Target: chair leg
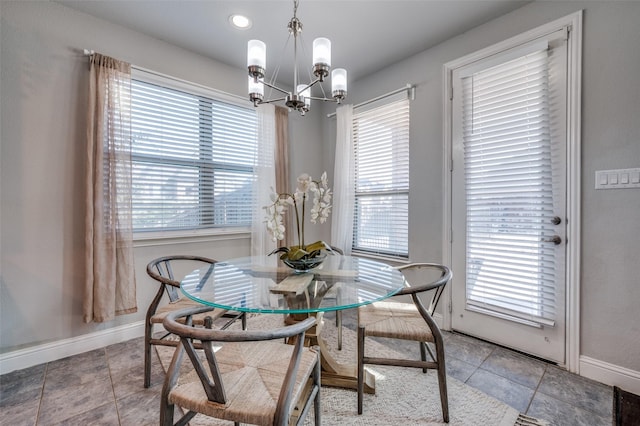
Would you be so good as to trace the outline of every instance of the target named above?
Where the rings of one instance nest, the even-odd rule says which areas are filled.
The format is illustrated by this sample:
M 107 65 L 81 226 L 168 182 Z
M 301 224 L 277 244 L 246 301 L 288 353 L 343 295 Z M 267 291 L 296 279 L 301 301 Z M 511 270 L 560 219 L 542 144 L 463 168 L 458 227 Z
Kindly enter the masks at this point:
M 314 421 L 315 425 L 321 425 L 321 369 L 320 350 L 318 347 L 317 358 L 317 362 L 316 367 L 314 373 L 314 383 L 318 388 L 314 402 Z
M 444 423 L 449 423 L 448 396 L 447 392 L 446 373 L 445 357 L 444 350 L 444 346 L 442 340 L 440 340 L 439 344 L 436 340 L 436 350 L 438 382 L 439 386 L 441 403 Z
M 153 326 L 148 319 L 145 328 L 144 353 L 144 388 L 150 388 L 151 364 L 151 335 Z
M 357 403 L 358 414 L 362 414 L 363 410 L 364 377 L 364 350 L 365 328 L 359 325 L 357 333 L 357 392 L 358 396 Z
M 160 426 L 173 426 L 174 410 L 175 406 L 172 404 L 168 404 L 166 400 L 161 402 L 160 417 Z
M 426 344 L 425 342 L 419 342 L 420 347 L 421 361 L 426 362 L 427 360 L 426 355 L 427 351 Z M 426 374 L 428 370 L 427 368 L 423 368 L 422 371 Z
M 336 325 L 338 328 L 338 350 L 341 350 L 342 348 L 342 311 L 337 309 L 336 314 Z

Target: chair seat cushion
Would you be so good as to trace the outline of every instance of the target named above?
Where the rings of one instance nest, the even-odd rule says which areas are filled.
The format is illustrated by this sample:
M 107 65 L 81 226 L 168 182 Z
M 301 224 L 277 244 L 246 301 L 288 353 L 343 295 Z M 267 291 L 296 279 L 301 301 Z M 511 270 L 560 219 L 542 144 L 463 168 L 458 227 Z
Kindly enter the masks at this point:
M 162 323 L 168 313 L 185 308 L 202 306 L 201 304 L 190 299 L 186 298 L 181 298 L 176 301 L 163 306 L 159 307 L 154 315 L 150 319 L 151 323 Z M 194 315 L 192 319 L 194 325 L 203 325 L 205 317 L 209 316 L 214 320 L 219 318 L 229 311 L 222 309 L 212 308 L 212 311 L 200 314 Z
M 227 402 L 223 404 L 209 401 L 200 381 L 193 371 L 179 381 L 181 382 L 169 393 L 169 402 L 188 410 L 195 411 L 216 418 L 248 424 L 273 424 L 278 398 L 294 347 L 277 341 L 262 341 L 260 342 L 224 343 L 216 353 L 216 357 L 224 386 Z M 303 391 L 317 359 L 317 355 L 313 348 L 304 348 L 303 350 L 292 398 L 293 406 L 303 395 Z
M 362 306 L 358 308 L 358 325 L 365 328 L 365 335 L 368 336 L 392 338 L 424 342 L 433 342 L 434 340 L 431 330 L 419 312 L 414 304 L 382 301 Z

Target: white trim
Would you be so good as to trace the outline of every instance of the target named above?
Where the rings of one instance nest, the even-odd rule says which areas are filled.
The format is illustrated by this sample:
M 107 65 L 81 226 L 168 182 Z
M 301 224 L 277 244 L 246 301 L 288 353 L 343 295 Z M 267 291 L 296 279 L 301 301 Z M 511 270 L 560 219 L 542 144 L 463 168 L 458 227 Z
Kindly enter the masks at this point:
M 248 98 L 243 97 L 216 89 L 200 84 L 189 81 L 151 70 L 132 65 L 132 79 L 145 81 L 146 82 L 160 85 L 193 94 L 209 97 L 219 101 L 226 102 L 251 109 L 255 108 L 253 104 Z
M 445 265 L 452 265 L 452 197 L 451 171 L 452 167 L 452 92 L 453 82 L 452 75 L 454 70 L 495 54 L 525 43 L 532 39 L 552 33 L 564 27 L 570 26 L 572 35 L 569 40 L 569 63 L 578 64 L 578 68 L 569 70 L 567 109 L 571 112 L 566 119 L 569 136 L 567 158 L 567 177 L 568 181 L 567 196 L 567 217 L 572 218 L 567 224 L 567 236 L 570 242 L 567 246 L 566 285 L 566 310 L 565 365 L 568 371 L 580 374 L 580 258 L 581 202 L 580 195 L 581 181 L 580 177 L 581 141 L 580 127 L 581 117 L 581 86 L 582 22 L 583 10 L 571 14 L 443 65 L 443 203 L 443 261 Z M 445 287 L 443 297 L 446 302 L 443 311 L 443 329 L 450 330 L 452 321 L 450 312 L 451 300 L 451 285 Z
M 569 39 L 568 65 L 579 64 L 576 70 L 570 69 L 568 73 L 568 97 L 567 107 L 570 113 L 567 117 L 567 128 L 569 135 L 567 158 L 568 165 L 567 178 L 570 185 L 567 186 L 567 217 L 573 218 L 566 224 L 567 239 L 571 242 L 568 246 L 566 257 L 566 275 L 567 279 L 566 298 L 566 332 L 565 365 L 568 371 L 580 374 L 580 310 L 581 226 L 581 114 L 582 106 L 581 102 L 582 38 L 582 23 L 583 11 L 581 10 L 564 18 L 570 21 L 572 35 Z
M 14 351 L 0 354 L 0 375 L 22 369 L 74 355 L 97 349 L 139 337 L 144 336 L 144 320 L 95 332 Z
M 612 386 L 616 386 L 626 391 L 636 394 L 640 394 L 640 372 L 622 367 L 584 356 L 580 356 L 580 371 L 582 376 Z
M 233 230 L 230 229 L 225 231 L 205 232 L 201 230 L 194 230 L 155 232 L 144 233 L 142 232 L 134 233 L 134 247 L 141 247 L 164 246 L 168 244 L 180 244 L 203 243 L 231 240 L 251 239 L 250 230 L 246 227 Z

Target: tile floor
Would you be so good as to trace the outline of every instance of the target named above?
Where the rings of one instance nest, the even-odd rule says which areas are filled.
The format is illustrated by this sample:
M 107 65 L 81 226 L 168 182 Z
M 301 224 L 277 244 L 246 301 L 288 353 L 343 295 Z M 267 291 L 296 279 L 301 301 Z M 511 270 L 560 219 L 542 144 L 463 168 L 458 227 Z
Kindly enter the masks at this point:
M 158 425 L 158 401 L 163 379 L 162 369 L 158 359 L 154 357 L 152 385 L 149 389 L 142 388 L 143 338 L 128 341 L 0 376 L 0 425 Z M 445 340 L 448 374 L 496 398 L 529 415 L 550 421 L 554 425 L 564 426 L 579 425 L 611 425 L 613 392 L 611 387 L 569 373 L 555 366 L 485 342 L 459 334 L 445 333 Z M 355 321 L 352 315 L 345 315 L 344 325 L 353 329 Z M 418 349 L 414 343 L 408 350 Z M 331 324 L 329 313 L 326 320 Z

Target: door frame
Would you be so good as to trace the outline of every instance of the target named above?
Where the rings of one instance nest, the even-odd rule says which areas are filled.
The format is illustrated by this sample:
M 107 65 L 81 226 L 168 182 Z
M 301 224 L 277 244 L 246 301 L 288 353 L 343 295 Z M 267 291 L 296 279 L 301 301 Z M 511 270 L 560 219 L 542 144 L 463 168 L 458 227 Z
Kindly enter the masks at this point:
M 571 14 L 443 65 L 443 229 L 443 260 L 446 265 L 452 265 L 452 173 L 453 169 L 452 156 L 452 128 L 453 124 L 452 107 L 453 70 L 524 43 L 530 40 L 561 29 L 568 26 L 572 34 L 568 42 L 567 111 L 567 130 L 568 134 L 566 163 L 567 177 L 567 204 L 566 213 L 568 218 L 566 232 L 567 237 L 566 266 L 566 293 L 565 368 L 569 371 L 579 374 L 580 338 L 580 300 L 581 194 L 581 86 L 582 20 L 583 10 Z M 450 331 L 452 322 L 452 294 L 451 285 L 444 287 L 443 300 L 447 302 L 443 309 L 443 328 Z M 455 270 L 451 282 L 455 282 Z

